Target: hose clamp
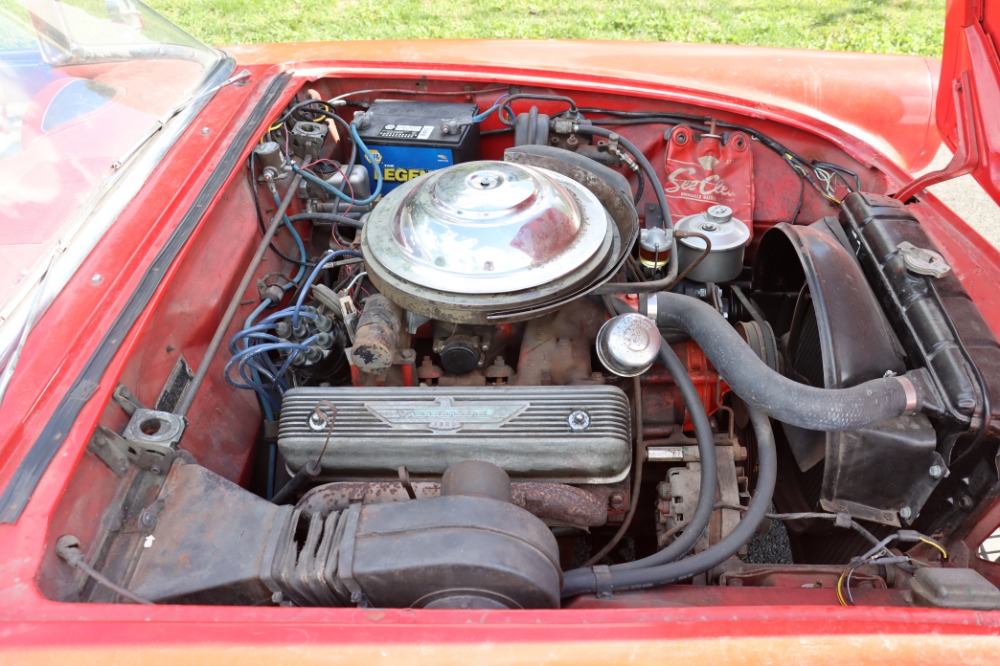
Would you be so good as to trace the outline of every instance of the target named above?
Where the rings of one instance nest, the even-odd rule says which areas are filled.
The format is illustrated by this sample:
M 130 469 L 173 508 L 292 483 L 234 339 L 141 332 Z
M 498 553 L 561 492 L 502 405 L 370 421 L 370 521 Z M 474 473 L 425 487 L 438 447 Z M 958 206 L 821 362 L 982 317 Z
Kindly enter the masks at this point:
M 911 380 L 905 377 L 895 377 L 901 385 L 903 389 L 906 402 L 905 405 L 905 413 L 910 414 L 915 414 L 918 410 L 919 403 L 917 391 L 915 386 Z
M 613 599 L 613 583 L 612 576 L 609 565 L 597 565 L 592 567 L 595 578 L 595 594 L 598 599 Z
M 657 295 L 654 293 L 646 295 L 646 316 L 655 323 L 657 322 L 658 311 L 657 302 Z

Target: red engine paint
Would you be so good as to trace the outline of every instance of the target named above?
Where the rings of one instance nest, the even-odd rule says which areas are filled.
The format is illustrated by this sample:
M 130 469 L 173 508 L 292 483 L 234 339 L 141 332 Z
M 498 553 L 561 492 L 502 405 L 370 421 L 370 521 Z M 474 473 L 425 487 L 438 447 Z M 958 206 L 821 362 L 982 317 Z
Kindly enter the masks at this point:
M 689 412 L 671 375 L 658 365 L 642 376 L 642 402 L 646 437 L 667 436 L 678 423 L 683 423 L 683 430 L 690 432 L 694 428 Z M 722 407 L 724 396 L 731 391 L 696 343 L 689 341 L 670 345 L 687 368 L 707 413 L 711 416 Z

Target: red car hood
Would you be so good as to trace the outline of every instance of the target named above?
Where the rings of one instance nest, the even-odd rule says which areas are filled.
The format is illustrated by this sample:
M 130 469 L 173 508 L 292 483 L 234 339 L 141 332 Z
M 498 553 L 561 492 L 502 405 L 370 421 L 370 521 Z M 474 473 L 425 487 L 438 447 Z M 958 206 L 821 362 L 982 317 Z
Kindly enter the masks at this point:
M 1000 202 L 1000 114 L 1000 57 L 997 49 L 1000 32 L 1000 2 L 993 0 L 950 0 L 948 5 L 941 77 L 936 107 L 937 123 L 944 141 L 956 152 L 969 151 L 968 169 L 994 200 Z

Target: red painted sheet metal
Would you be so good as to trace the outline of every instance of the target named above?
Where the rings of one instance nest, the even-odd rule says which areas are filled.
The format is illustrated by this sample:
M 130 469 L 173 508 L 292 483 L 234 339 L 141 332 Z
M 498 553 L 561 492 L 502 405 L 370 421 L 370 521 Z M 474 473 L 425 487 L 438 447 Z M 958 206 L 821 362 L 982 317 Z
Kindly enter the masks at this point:
M 294 656 L 299 664 L 342 657 L 360 661 L 398 656 L 414 662 L 414 653 L 441 663 L 468 663 L 470 645 L 495 646 L 492 661 L 518 659 L 525 663 L 622 659 L 641 661 L 683 655 L 713 658 L 711 664 L 780 658 L 787 663 L 809 663 L 795 657 L 799 649 L 816 656 L 811 663 L 882 661 L 887 651 L 912 663 L 938 658 L 948 649 L 954 660 L 971 663 L 997 654 L 1000 614 L 887 608 L 838 608 L 818 596 L 803 606 L 748 607 L 749 597 L 731 593 L 720 601 L 726 608 L 669 608 L 684 601 L 679 597 L 657 597 L 656 608 L 595 608 L 587 610 L 483 613 L 392 610 L 108 606 L 54 603 L 41 597 L 33 579 L 45 547 L 42 526 L 47 523 L 94 422 L 112 387 L 102 385 L 41 484 L 20 523 L 0 527 L 6 555 L 0 562 L 0 579 L 13 582 L 0 592 L 0 649 L 27 648 L 6 661 L 57 658 L 60 648 L 77 663 L 107 663 L 112 653 L 120 660 L 141 652 L 145 664 L 155 647 L 202 644 L 201 648 L 170 648 L 172 663 L 228 663 L 236 655 L 279 663 Z M 18 452 L 31 442 L 37 422 L 22 422 L 23 414 L 37 406 L 36 418 L 45 417 L 83 363 L 183 210 L 190 206 L 205 174 L 185 174 L 182 164 L 219 149 L 241 117 L 236 107 L 254 102 L 230 87 L 203 117 L 216 119 L 207 138 L 194 129 L 162 167 L 161 177 L 179 186 L 144 192 L 123 219 L 122 226 L 95 255 L 50 314 L 53 339 L 33 341 L 22 363 L 36 362 L 34 377 L 53 377 L 49 392 L 35 385 L 12 386 L 14 402 L 3 404 L 8 429 L 17 430 Z M 944 238 L 960 272 L 980 268 L 990 278 L 1000 269 L 995 253 L 975 239 L 961 239 L 961 224 L 940 210 L 942 217 L 928 215 L 930 227 Z M 95 271 L 117 276 L 98 291 L 84 279 Z M 53 359 L 53 340 L 76 340 L 80 345 Z M 108 375 L 118 376 L 135 340 L 129 339 Z M 982 297 L 996 299 L 993 280 L 986 280 Z M 275 644 L 287 650 L 282 658 L 268 649 Z
M 972 114 L 979 145 L 978 163 L 972 174 L 984 188 L 996 201 L 1000 202 L 1000 116 L 997 112 L 1000 107 L 1000 55 L 998 51 L 998 37 L 1000 33 L 1000 3 L 995 0 L 950 0 L 947 13 L 944 51 L 936 113 L 937 123 L 946 142 L 954 151 L 959 143 L 958 115 L 963 111 L 956 108 L 955 85 L 963 80 L 963 74 L 968 74 L 968 81 L 972 88 Z
M 81 664 L 113 663 L 178 664 L 294 663 L 301 664 L 361 663 L 510 664 L 540 664 L 681 663 L 740 664 L 778 663 L 799 664 L 885 664 L 888 656 L 909 664 L 994 663 L 1000 642 L 992 614 L 883 608 L 748 607 L 534 612 L 398 611 L 351 610 L 313 612 L 291 609 L 256 609 L 171 608 L 172 619 L 161 618 L 160 609 L 126 608 L 132 617 L 115 619 L 98 615 L 113 610 L 105 606 L 87 609 L 90 621 L 5 624 L 0 659 L 6 663 L 51 663 L 56 659 Z M 245 621 L 246 614 L 257 614 L 257 621 Z M 265 615 L 285 616 L 267 623 Z
M 151 177 L 153 185 L 142 190 L 35 326 L 46 335 L 30 336 L 23 348 L 18 366 L 0 408 L 0 486 L 7 483 L 24 453 L 30 448 L 74 379 L 79 375 L 118 313 L 125 307 L 148 266 L 166 242 L 186 210 L 194 205 L 197 194 L 248 113 L 274 73 L 255 67 L 253 85 L 240 88 L 231 85 L 222 90 Z M 90 393 L 76 396 L 87 403 L 73 430 L 88 436 L 114 388 L 112 384 L 134 344 L 134 340 L 114 341 L 122 347 L 108 374 L 108 385 L 90 387 Z M 56 457 L 35 494 L 46 503 L 58 495 L 83 449 L 75 448 Z M 163 277 L 168 282 L 183 261 L 183 249 L 177 265 Z M 103 276 L 97 285 L 90 281 L 94 274 Z M 219 202 L 203 202 L 210 210 Z M 192 171 L 191 164 L 200 164 L 201 168 Z M 231 177 L 238 178 L 243 175 L 237 170 Z M 203 127 L 211 129 L 206 135 L 200 131 Z M 142 328 L 144 320 L 141 316 L 137 328 Z M 68 440 L 75 433 L 64 433 Z M 45 491 L 46 482 L 54 484 Z
M 390 63 L 419 68 L 424 74 L 438 76 L 461 68 L 496 70 L 498 81 L 511 76 L 565 78 L 597 77 L 624 84 L 639 81 L 658 87 L 674 87 L 702 97 L 745 100 L 761 111 L 783 109 L 842 128 L 861 142 L 868 142 L 911 173 L 929 165 L 940 143 L 932 112 L 939 67 L 937 61 L 914 57 L 735 46 L 633 42 L 575 42 L 551 40 L 516 41 L 494 40 L 427 40 L 415 41 L 300 43 L 225 47 L 243 63 L 285 63 L 290 67 L 354 65 L 386 67 Z

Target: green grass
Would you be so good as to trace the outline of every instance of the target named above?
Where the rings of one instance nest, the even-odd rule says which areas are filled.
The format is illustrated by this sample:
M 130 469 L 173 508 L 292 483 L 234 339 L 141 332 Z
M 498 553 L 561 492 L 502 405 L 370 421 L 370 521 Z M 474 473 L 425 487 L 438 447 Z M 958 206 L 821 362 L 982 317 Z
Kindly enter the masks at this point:
M 940 56 L 945 0 L 629 0 L 345 0 L 338 2 L 317 0 L 147 0 L 151 6 L 204 41 L 214 44 L 352 39 L 497 38 L 534 38 L 672 41 L 755 45 Z

